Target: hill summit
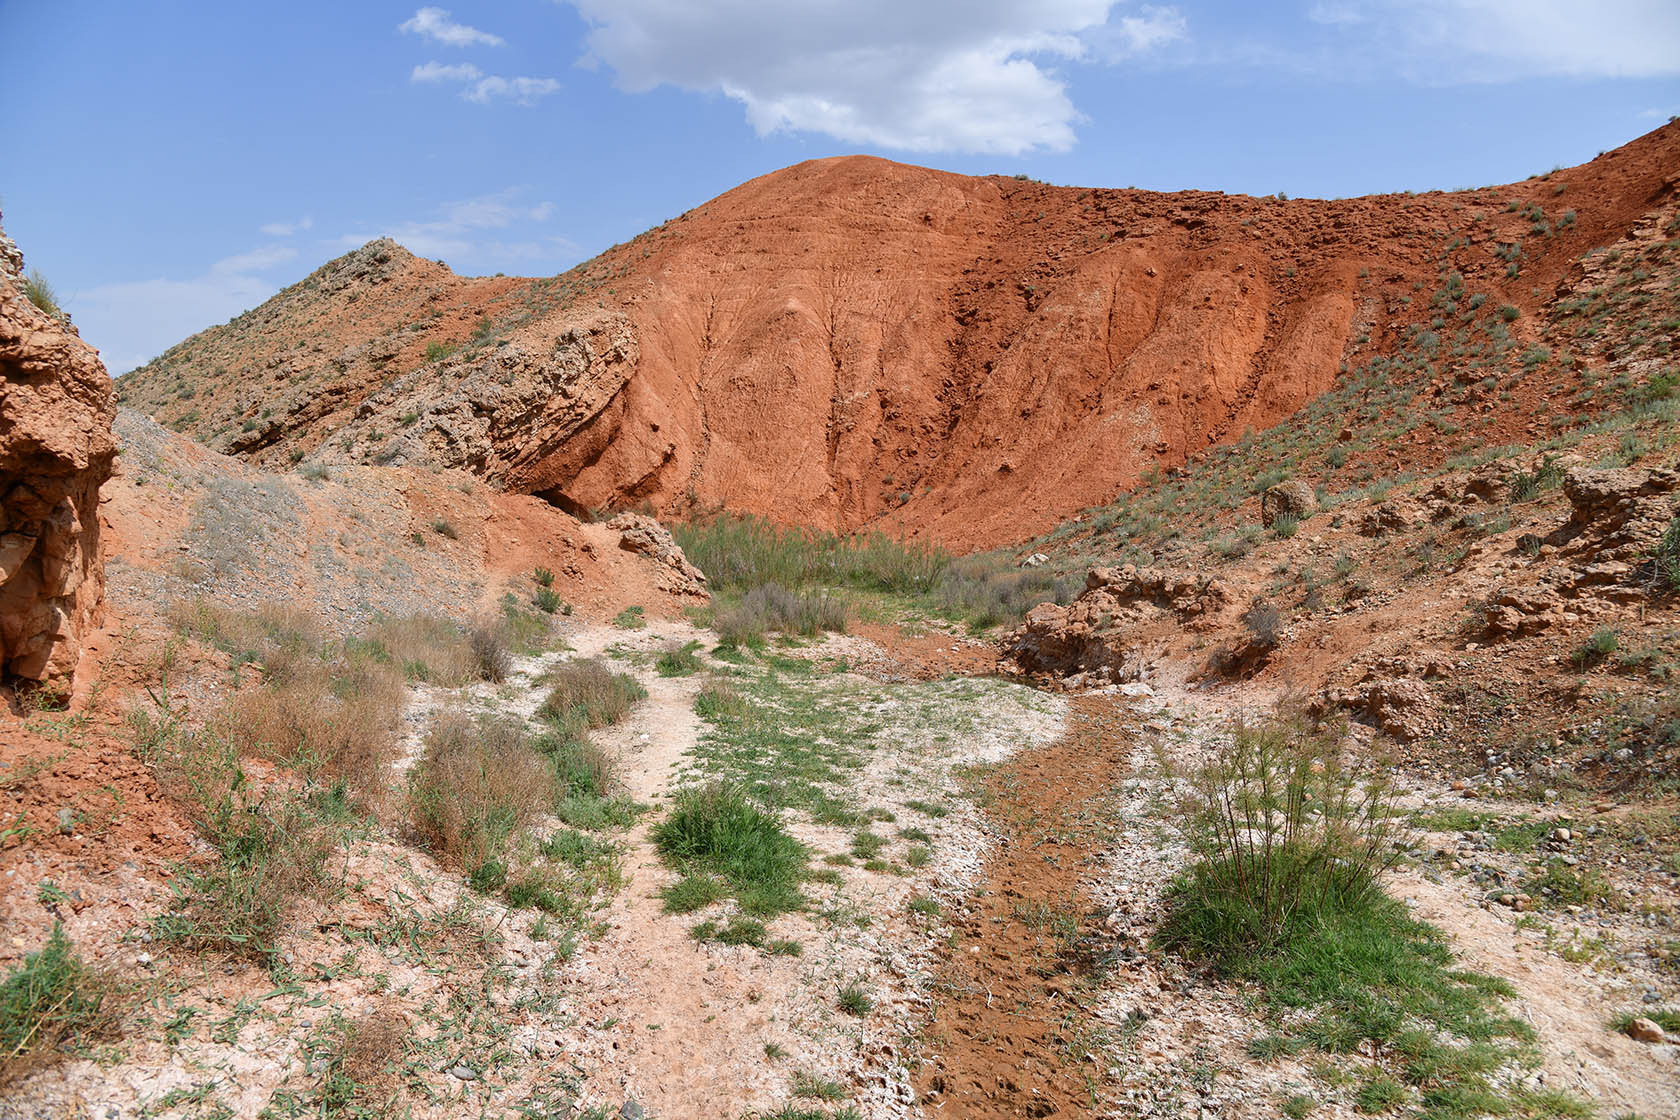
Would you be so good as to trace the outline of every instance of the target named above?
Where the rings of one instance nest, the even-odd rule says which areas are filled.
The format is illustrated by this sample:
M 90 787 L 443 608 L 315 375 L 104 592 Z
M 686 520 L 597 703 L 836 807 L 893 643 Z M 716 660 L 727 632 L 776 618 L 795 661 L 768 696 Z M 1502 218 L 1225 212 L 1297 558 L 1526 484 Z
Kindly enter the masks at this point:
M 1586 257 L 1626 236 L 1675 189 L 1680 127 L 1672 123 L 1592 162 L 1499 187 L 1330 201 L 1065 187 L 1005 176 L 970 177 L 858 156 L 809 161 L 753 180 L 555 278 L 462 278 L 383 239 L 334 260 L 256 309 L 189 339 L 120 381 L 122 402 L 220 450 L 272 466 L 308 461 L 461 466 L 508 490 L 541 495 L 571 511 L 646 505 L 663 514 L 719 506 L 827 529 L 876 526 L 965 548 L 1023 540 L 1115 495 L 1144 475 L 1278 422 L 1353 373 L 1471 384 L 1517 376 L 1562 294 L 1583 277 Z M 1469 401 L 1491 440 L 1521 432 L 1540 380 L 1489 410 Z M 1506 312 L 1475 345 L 1440 346 L 1443 324 L 1484 304 Z

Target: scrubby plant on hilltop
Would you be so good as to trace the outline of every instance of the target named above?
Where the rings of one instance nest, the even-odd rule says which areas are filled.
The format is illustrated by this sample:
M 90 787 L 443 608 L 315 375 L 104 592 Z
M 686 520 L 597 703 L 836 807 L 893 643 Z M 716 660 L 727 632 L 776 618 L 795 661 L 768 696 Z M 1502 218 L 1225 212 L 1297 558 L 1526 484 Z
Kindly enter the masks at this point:
M 23 288 L 24 294 L 29 301 L 40 310 L 54 317 L 62 317 L 63 313 L 54 288 L 38 270 L 32 270 L 24 281 Z

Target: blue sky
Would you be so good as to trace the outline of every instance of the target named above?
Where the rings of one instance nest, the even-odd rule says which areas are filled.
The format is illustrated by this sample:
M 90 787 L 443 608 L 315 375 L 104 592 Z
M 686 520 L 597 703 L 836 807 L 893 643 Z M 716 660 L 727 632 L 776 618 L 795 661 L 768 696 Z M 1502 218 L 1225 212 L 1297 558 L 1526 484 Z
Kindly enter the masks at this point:
M 114 373 L 130 369 L 197 329 L 226 320 L 348 248 L 385 233 L 463 273 L 552 274 L 760 173 L 813 157 L 863 151 L 967 173 L 1024 172 L 1052 183 L 1329 196 L 1491 184 L 1591 158 L 1680 114 L 1680 1 L 1660 0 L 1300 0 L 1294 3 L 950 0 L 457 0 L 440 7 L 369 0 L 264 4 L 0 1 L 0 72 L 7 74 L 8 110 L 0 121 L 0 202 L 7 230 L 50 281 Z

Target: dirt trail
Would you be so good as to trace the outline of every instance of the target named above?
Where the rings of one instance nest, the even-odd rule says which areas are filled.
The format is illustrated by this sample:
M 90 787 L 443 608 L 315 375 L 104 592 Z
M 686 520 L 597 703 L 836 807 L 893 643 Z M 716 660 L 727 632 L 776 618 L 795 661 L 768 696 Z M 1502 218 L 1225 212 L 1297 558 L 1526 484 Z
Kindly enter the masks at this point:
M 1596 1102 L 1604 1115 L 1632 1114 L 1652 1120 L 1680 1117 L 1680 1047 L 1654 1047 L 1605 1028 L 1608 1017 L 1603 981 L 1588 977 L 1586 966 L 1561 959 L 1502 915 L 1475 905 L 1457 882 L 1436 883 L 1410 872 L 1390 883 L 1393 893 L 1413 906 L 1413 915 L 1448 932 L 1467 966 L 1509 980 L 1519 994 L 1513 1008 L 1533 1026 L 1544 1048 L 1544 1073 L 1548 1087 L 1577 1093 Z M 1636 991 L 1625 995 L 1626 1008 L 1640 1005 Z
M 568 995 L 583 1017 L 573 1038 L 574 1059 L 616 1083 L 593 1085 L 596 1094 L 614 1102 L 634 1101 L 655 1116 L 673 1118 L 715 1116 L 771 1105 L 776 1083 L 763 1052 L 764 1041 L 782 1007 L 752 995 L 769 963 L 759 952 L 700 946 L 688 936 L 688 923 L 663 914 L 657 891 L 674 878 L 662 865 L 648 834 L 658 814 L 648 813 L 626 837 L 625 869 L 629 882 L 599 917 L 606 927 L 603 936 L 585 943 L 567 969 Z M 635 800 L 652 805 L 668 795 L 682 759 L 698 741 L 702 725 L 693 708 L 703 677 L 663 677 L 644 671 L 635 673 L 649 693 L 622 724 L 597 734 L 597 742 L 614 759 L 617 782 Z M 678 622 L 659 622 L 640 632 L 593 625 L 567 635 L 577 658 L 601 656 L 611 646 L 652 652 L 702 635 Z
M 1001 834 L 982 889 L 955 924 L 960 934 L 940 976 L 936 1014 L 926 1033 L 934 1050 L 917 1081 L 930 1115 L 949 1117 L 1094 1115 L 1107 1065 L 1084 1036 L 1096 990 L 1091 982 L 1105 936 L 1086 889 L 1114 827 L 1111 796 L 1127 765 L 1135 732 L 1130 714 L 1113 695 L 1089 695 L 1075 701 L 1063 740 L 1005 763 L 987 782 L 988 808 Z

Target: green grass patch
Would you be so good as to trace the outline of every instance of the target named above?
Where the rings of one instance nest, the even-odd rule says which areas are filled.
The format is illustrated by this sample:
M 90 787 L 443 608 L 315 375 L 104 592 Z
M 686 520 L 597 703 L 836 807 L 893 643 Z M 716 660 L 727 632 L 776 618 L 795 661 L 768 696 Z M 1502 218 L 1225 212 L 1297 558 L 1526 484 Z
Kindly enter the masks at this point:
M 696 641 L 691 641 L 679 647 L 675 646 L 662 651 L 655 662 L 656 670 L 661 677 L 676 677 L 692 675 L 703 667 L 697 653 L 700 643 Z
M 754 802 L 738 786 L 718 782 L 682 789 L 676 795 L 671 813 L 653 829 L 653 841 L 667 863 L 687 875 L 712 874 L 724 881 L 744 912 L 763 917 L 803 908 L 805 901 L 798 888 L 810 858 L 807 849 L 787 833 L 773 811 Z
M 1217 974 L 1254 985 L 1272 1029 L 1252 1050 L 1261 1059 L 1310 1051 L 1332 1056 L 1375 1053 L 1377 1068 L 1365 1087 L 1371 1112 L 1407 1105 L 1433 1120 L 1481 1115 L 1552 1115 L 1573 1106 L 1569 1098 L 1545 1098 L 1522 1087 L 1522 1075 L 1539 1061 L 1531 1027 L 1504 1009 L 1515 993 L 1506 981 L 1457 968 L 1444 933 L 1413 918 L 1377 884 L 1404 835 L 1394 832 L 1394 810 L 1386 790 L 1353 782 L 1329 736 L 1316 737 L 1288 723 L 1237 729 L 1230 749 L 1189 777 L 1193 792 L 1181 809 L 1197 860 L 1168 888 L 1168 913 L 1157 942 L 1211 967 Z M 1402 1097 L 1380 1084 L 1386 1079 L 1398 1086 Z
M 117 989 L 110 978 L 84 965 L 61 928 L 56 922 L 44 947 L 29 955 L 0 981 L 0 1087 L 4 1086 L 43 1057 L 114 1033 L 117 1020 Z

